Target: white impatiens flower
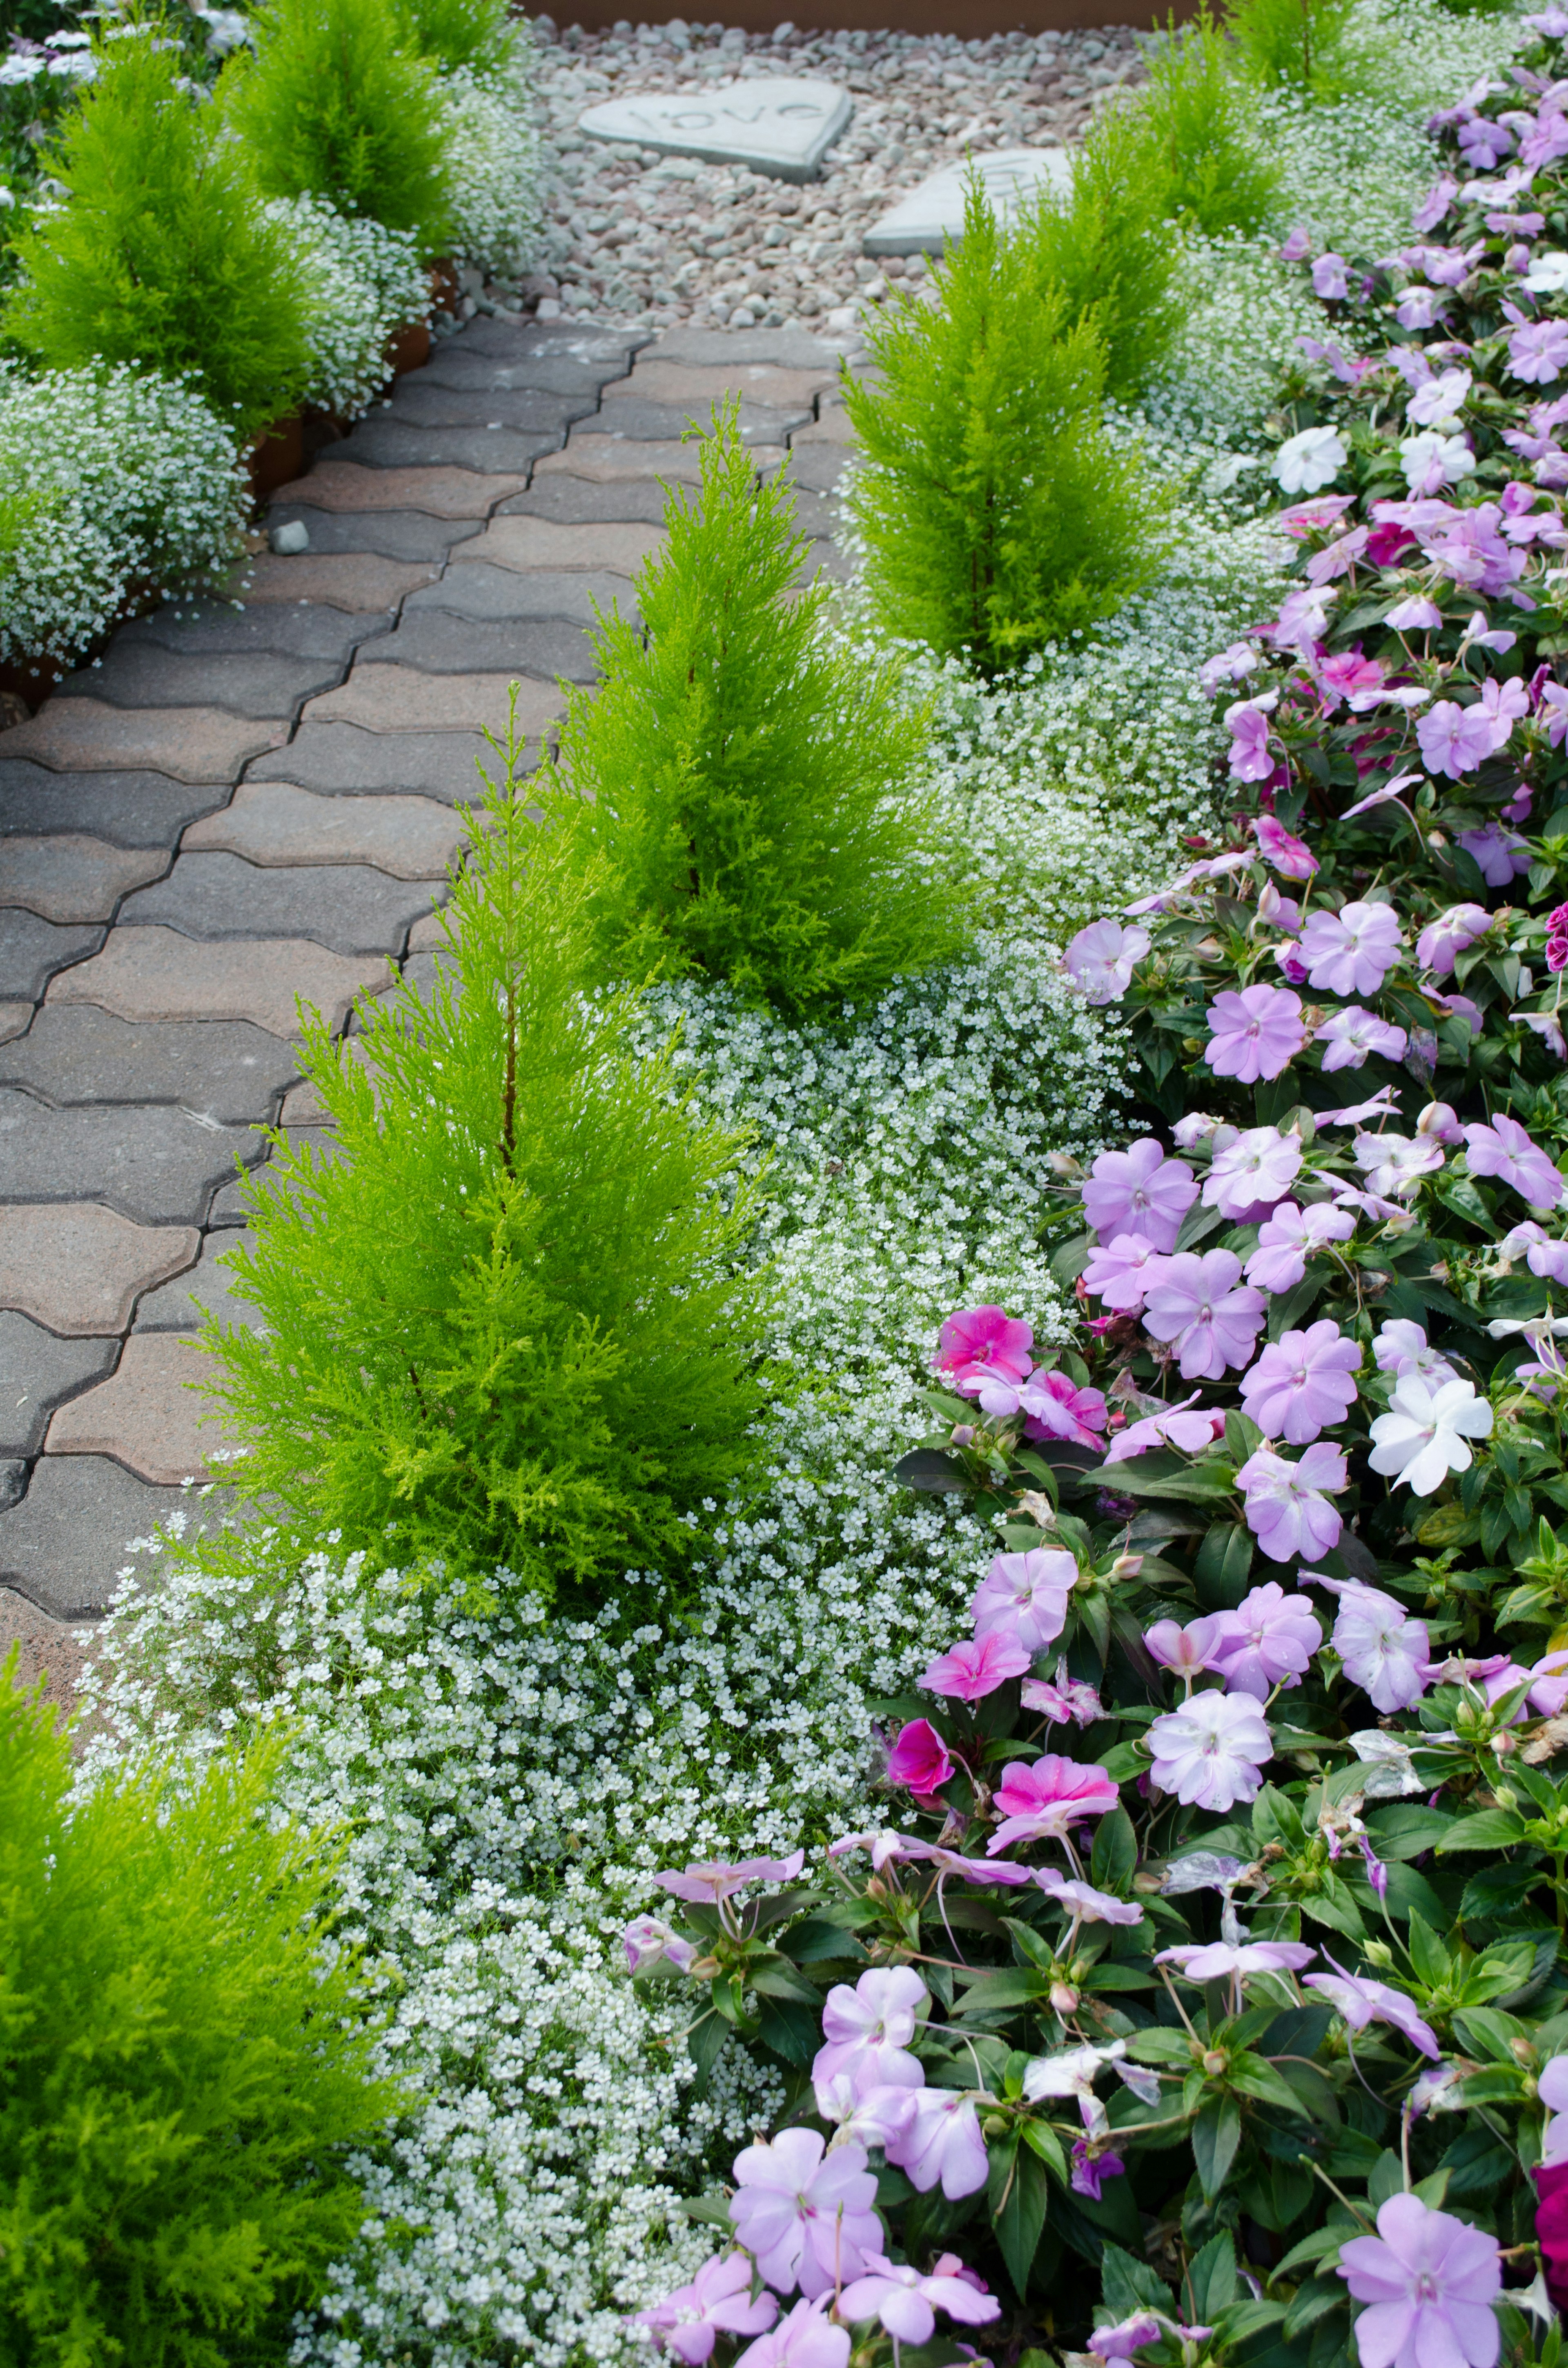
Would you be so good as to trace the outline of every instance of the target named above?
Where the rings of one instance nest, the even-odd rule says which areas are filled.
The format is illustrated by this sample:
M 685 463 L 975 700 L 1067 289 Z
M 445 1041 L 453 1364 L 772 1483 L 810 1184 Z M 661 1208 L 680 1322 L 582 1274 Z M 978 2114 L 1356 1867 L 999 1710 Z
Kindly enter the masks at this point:
M 1401 462 L 1407 483 L 1415 494 L 1431 495 L 1474 473 L 1477 459 L 1465 438 L 1431 429 L 1403 439 L 1400 445 Z
M 1423 1177 L 1444 1167 L 1442 1144 L 1423 1135 L 1412 1140 L 1392 1133 L 1355 1137 L 1352 1155 L 1367 1177 L 1368 1190 L 1381 1197 L 1397 1197 L 1414 1192 Z
M 1533 256 L 1530 266 L 1521 283 L 1526 290 L 1537 294 L 1557 294 L 1568 290 L 1568 252 L 1549 248 L 1537 251 Z
M 1311 495 L 1334 483 L 1348 459 L 1347 448 L 1333 427 L 1318 427 L 1303 430 L 1284 441 L 1277 452 L 1271 473 L 1288 495 Z
M 1450 1471 L 1467 1470 L 1473 1459 L 1468 1440 L 1490 1436 L 1494 1419 L 1491 1403 L 1478 1397 L 1471 1381 L 1460 1377 L 1445 1383 L 1433 1391 L 1416 1375 L 1409 1372 L 1397 1382 L 1390 1411 L 1372 1422 L 1370 1466 L 1382 1475 L 1403 1480 L 1417 1497 L 1432 1495 Z

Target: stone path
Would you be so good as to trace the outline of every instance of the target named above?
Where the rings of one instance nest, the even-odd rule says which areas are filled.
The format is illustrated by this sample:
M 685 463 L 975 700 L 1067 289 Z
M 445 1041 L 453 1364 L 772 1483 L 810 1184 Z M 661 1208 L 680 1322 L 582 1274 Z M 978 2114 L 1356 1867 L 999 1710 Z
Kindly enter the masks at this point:
M 695 483 L 696 454 L 678 441 L 687 419 L 733 389 L 759 470 L 790 461 L 815 563 L 838 570 L 830 497 L 846 453 L 835 347 L 802 331 L 677 331 L 651 345 L 637 329 L 533 324 L 477 318 L 272 504 L 268 523 L 304 522 L 308 551 L 255 559 L 244 604 L 176 605 L 122 629 L 103 658 L 0 740 L 0 1652 L 18 1638 L 25 1669 L 70 1667 L 69 1622 L 103 1609 L 133 1540 L 180 1504 L 218 1440 L 188 1388 L 199 1304 L 245 1322 L 216 1261 L 244 1219 L 236 1172 L 267 1157 L 261 1124 L 324 1133 L 296 1057 L 296 996 L 344 1027 L 356 992 L 386 985 L 390 962 L 425 969 L 485 727 L 503 731 L 513 678 L 533 761 L 563 701 L 554 678 L 590 679 L 590 598 L 630 599 L 629 575 L 662 538 L 663 479 Z

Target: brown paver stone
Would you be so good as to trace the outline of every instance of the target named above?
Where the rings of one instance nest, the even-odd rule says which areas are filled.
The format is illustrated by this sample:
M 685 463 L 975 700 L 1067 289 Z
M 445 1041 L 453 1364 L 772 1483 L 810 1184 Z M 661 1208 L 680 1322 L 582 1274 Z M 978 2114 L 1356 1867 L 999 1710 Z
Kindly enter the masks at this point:
M 16 1001 L 0 1001 L 0 1043 L 7 1042 L 23 1034 L 30 1023 L 35 1007 L 30 1002 Z
M 791 447 L 822 443 L 853 445 L 858 440 L 850 423 L 847 412 L 841 404 L 824 407 L 818 419 L 811 425 L 795 431 L 790 439 Z
M 438 564 L 400 562 L 372 553 L 306 553 L 289 555 L 263 552 L 236 574 L 231 589 L 249 604 L 278 604 L 307 600 L 357 614 L 391 610 L 410 591 L 438 575 Z
M 486 518 L 498 499 L 526 489 L 528 474 L 494 475 L 452 467 L 371 467 L 341 461 L 320 461 L 308 476 L 280 489 L 274 500 L 278 504 L 304 504 L 331 511 L 415 510 L 447 518 Z
M 700 484 L 700 469 L 696 445 L 675 440 L 634 440 L 606 432 L 574 438 L 562 450 L 544 456 L 535 464 L 535 482 L 549 474 L 563 473 L 603 484 L 626 479 L 656 479 L 693 485 Z M 769 444 L 750 446 L 749 456 L 762 472 L 778 465 L 784 458 L 784 446 Z
M 6 735 L 6 757 L 33 758 L 57 770 L 99 770 L 147 768 L 195 784 L 234 776 L 246 761 L 283 744 L 289 734 L 284 723 L 254 720 L 207 707 L 141 709 L 117 707 L 102 700 L 56 696 L 27 723 L 14 727 Z
M 230 807 L 193 825 L 185 837 L 182 850 L 226 850 L 259 865 L 270 867 L 363 862 L 402 880 L 440 879 L 465 835 L 460 816 L 435 800 L 411 796 L 324 797 L 287 783 L 254 781 L 241 785 Z
M 538 518 L 515 515 L 494 518 L 480 535 L 462 546 L 463 563 L 491 563 L 520 573 L 536 569 L 567 573 L 605 572 L 630 576 L 649 554 L 663 548 L 668 539 L 664 528 L 629 523 L 566 526 Z
M 26 1691 L 43 1683 L 46 1698 L 66 1713 L 74 1706 L 76 1691 L 88 1654 L 67 1623 L 58 1621 L 10 1588 L 0 1588 L 0 1664 L 4 1663 L 14 1645 L 17 1649 L 16 1683 Z
M 97 1202 L 0 1205 L 0 1306 L 19 1312 L 55 1333 L 69 1336 L 107 1335 L 126 1329 L 138 1296 L 189 1267 L 198 1257 L 200 1236 L 195 1228 L 140 1226 Z
M 502 674 L 430 674 L 410 667 L 381 664 L 372 668 L 357 668 L 347 683 L 308 702 L 303 715 L 307 723 L 341 720 L 380 734 L 439 730 L 471 732 L 485 729 L 503 736 L 506 731 L 511 677 Z M 519 733 L 533 737 L 564 712 L 564 700 L 553 685 L 523 677 L 518 686 L 517 715 Z
M 130 1020 L 247 1019 L 280 1039 L 297 1034 L 296 996 L 319 1008 L 333 1030 L 342 1026 L 357 989 L 379 990 L 388 983 L 387 965 L 381 957 L 342 955 L 306 939 L 199 940 L 159 924 L 115 929 L 101 953 L 59 975 L 57 1001 L 89 1002 Z
M 114 1375 L 57 1410 L 50 1424 L 44 1453 L 108 1455 L 142 1480 L 156 1486 L 175 1486 L 188 1478 L 206 1478 L 208 1456 L 223 1449 L 226 1440 L 210 1401 L 186 1383 L 210 1377 L 212 1368 L 184 1335 L 159 1333 L 133 1334 L 126 1343 Z
M 813 395 L 835 384 L 835 372 L 831 369 L 784 369 L 760 363 L 737 362 L 706 366 L 687 365 L 652 357 L 639 359 L 631 376 L 603 387 L 604 403 L 632 396 L 670 404 L 699 403 L 707 404 L 733 392 L 756 404 L 796 410 L 811 404 Z
M 43 837 L 0 837 L 0 905 L 20 905 L 56 924 L 82 924 L 110 920 L 120 896 L 156 879 L 167 865 L 162 850 L 118 848 L 101 840 L 77 833 Z

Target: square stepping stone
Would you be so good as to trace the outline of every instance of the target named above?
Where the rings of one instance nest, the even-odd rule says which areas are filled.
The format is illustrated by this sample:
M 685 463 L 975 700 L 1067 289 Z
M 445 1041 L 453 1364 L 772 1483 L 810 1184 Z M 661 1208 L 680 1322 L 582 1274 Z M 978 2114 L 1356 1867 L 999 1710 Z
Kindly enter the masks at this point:
M 0 1201 L 24 1203 L 102 1201 L 139 1225 L 158 1227 L 199 1225 L 213 1193 L 233 1176 L 236 1157 L 251 1166 L 267 1148 L 261 1136 L 247 1129 L 226 1128 L 175 1106 L 115 1106 L 50 1109 L 27 1093 L 0 1088 Z
M 111 934 L 103 951 L 62 976 L 56 1002 L 91 1003 L 122 1018 L 135 1021 L 244 1019 L 285 1041 L 298 1034 L 297 1001 L 319 1009 L 330 1031 L 340 1030 L 358 991 L 381 992 L 389 979 L 385 957 L 346 955 L 302 938 L 203 940 L 165 926 L 120 927 Z M 113 1122 L 129 1127 L 131 1118 L 116 1111 Z M 51 1197 L 29 1190 L 14 1197 Z M 193 1129 L 199 1121 L 179 1115 Z
M 192 787 L 161 773 L 148 771 L 60 773 L 35 763 L 0 759 L 0 835 L 83 834 L 125 848 L 174 848 L 185 825 L 227 802 L 232 791 L 227 780 Z
M 62 928 L 21 907 L 0 908 L 0 998 L 31 1003 L 40 998 L 51 977 L 95 951 L 103 939 L 103 928 L 92 927 Z
M 61 1336 L 119 1334 L 127 1327 L 139 1295 L 165 1284 L 196 1261 L 201 1238 L 194 1228 L 142 1226 L 94 1202 L 0 1206 L 0 1303 Z
M 166 879 L 130 897 L 122 909 L 121 928 L 158 925 L 194 939 L 212 940 L 307 939 L 344 955 L 401 952 L 414 921 L 431 908 L 431 883 L 400 881 L 366 864 L 329 864 L 259 867 L 231 852 L 182 852 Z
M 505 741 L 514 674 L 495 673 L 430 674 L 410 666 L 358 666 L 347 684 L 309 702 L 306 723 L 349 722 L 369 731 L 388 734 L 487 730 Z M 518 686 L 516 720 L 519 734 L 532 739 L 565 712 L 565 700 L 555 686 L 526 678 Z M 496 761 L 491 755 L 486 767 L 493 771 Z
M 62 1403 L 111 1372 L 121 1350 L 119 1338 L 60 1338 L 17 1312 L 0 1312 L 0 1455 L 31 1458 L 40 1452 L 51 1415 Z
M 34 1468 L 24 1499 L 0 1516 L 0 1580 L 58 1621 L 93 1619 L 106 1611 L 119 1577 L 133 1565 L 127 1547 L 153 1534 L 162 1522 L 182 1521 L 188 1531 L 214 1520 L 233 1494 L 225 1489 L 208 1497 L 196 1490 L 151 1487 L 108 1458 L 45 1455 Z
M 157 878 L 168 861 L 164 849 L 120 849 L 105 841 L 77 834 L 64 833 L 46 837 L 0 836 L 0 905 L 21 906 L 59 926 L 110 921 L 121 895 Z
M 1071 188 L 1071 153 L 1062 148 L 1018 148 L 976 155 L 931 176 L 875 222 L 863 239 L 863 252 L 869 256 L 940 255 L 948 244 L 961 240 L 966 188 L 971 172 L 978 174 L 990 204 L 1003 224 L 1010 222 L 1028 200 L 1044 192 L 1064 193 Z
M 199 1262 L 142 1299 L 136 1315 L 134 1333 L 189 1333 L 201 1331 L 207 1313 L 224 1326 L 256 1330 L 265 1329 L 259 1311 L 250 1302 L 236 1295 L 236 1280 L 225 1258 L 236 1243 L 233 1229 L 203 1238 Z
M 365 863 L 398 880 L 442 880 L 466 837 L 465 825 L 448 805 L 422 796 L 321 796 L 289 783 L 252 781 L 240 785 L 229 808 L 194 825 L 186 835 L 183 851 L 224 850 L 261 866 Z
M 288 746 L 269 754 L 249 768 L 248 781 L 281 780 L 324 795 L 354 797 L 383 791 L 415 792 L 455 805 L 470 804 L 483 793 L 477 763 L 494 774 L 496 759 L 488 744 L 478 732 L 408 732 L 391 736 L 347 723 L 306 721 Z
M 579 129 L 595 139 L 634 143 L 665 154 L 694 155 L 709 161 L 745 165 L 757 172 L 797 183 L 815 178 L 824 156 L 847 128 L 855 111 L 848 92 L 837 85 L 803 77 L 763 76 L 672 96 L 640 95 L 591 107 L 579 119 Z
M 136 1333 L 122 1347 L 114 1373 L 60 1406 L 48 1425 L 47 1455 L 108 1455 L 144 1482 L 169 1486 L 208 1476 L 208 1457 L 222 1454 L 228 1443 L 218 1406 L 198 1384 L 214 1378 L 213 1363 L 188 1338 L 176 1333 Z
M 260 1029 L 240 1020 L 131 1022 L 88 1003 L 46 1003 L 24 1039 L 0 1050 L 0 1083 L 26 1089 L 55 1106 L 171 1103 L 224 1125 L 257 1125 L 272 1119 L 279 1097 L 300 1074 L 292 1047 Z
M 193 784 L 234 780 L 247 761 L 279 745 L 288 735 L 281 723 L 251 721 L 210 706 L 129 709 L 101 699 L 56 694 L 26 723 L 12 727 L 6 735 L 7 758 L 27 757 L 62 772 L 148 768 Z
M 565 620 L 587 629 L 596 625 L 595 601 L 607 614 L 614 604 L 623 616 L 635 620 L 637 613 L 632 585 L 626 575 L 544 570 L 522 572 L 477 561 L 449 567 L 439 583 L 424 587 L 405 603 L 405 620 L 431 609 L 488 623 L 545 620 Z

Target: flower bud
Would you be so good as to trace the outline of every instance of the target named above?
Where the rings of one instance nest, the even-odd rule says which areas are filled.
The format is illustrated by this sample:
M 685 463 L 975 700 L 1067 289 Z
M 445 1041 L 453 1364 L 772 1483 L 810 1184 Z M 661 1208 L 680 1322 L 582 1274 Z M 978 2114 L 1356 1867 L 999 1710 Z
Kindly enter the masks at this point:
M 986 2116 L 982 2123 L 983 2135 L 989 2139 L 999 2138 L 1006 2134 L 1009 2123 L 1005 2116 L 994 2113 Z
M 1369 1962 L 1384 1969 L 1392 1966 L 1393 1963 L 1392 1952 L 1388 1943 L 1379 1939 L 1370 1939 L 1363 1944 L 1364 1953 Z
M 1050 1994 L 1050 2003 L 1053 2010 L 1060 2016 L 1065 2017 L 1076 2013 L 1080 2001 L 1080 1995 L 1077 1989 L 1066 1982 L 1057 1981 L 1052 1984 Z
M 1228 2058 L 1225 2053 L 1215 2049 L 1207 2050 L 1202 2058 L 1202 2068 L 1206 2075 L 1215 2078 L 1225 2072 L 1228 2065 Z
M 1535 2057 L 1535 2049 L 1531 2040 L 1520 2034 L 1509 2043 L 1511 2051 L 1520 2066 L 1528 2066 Z

